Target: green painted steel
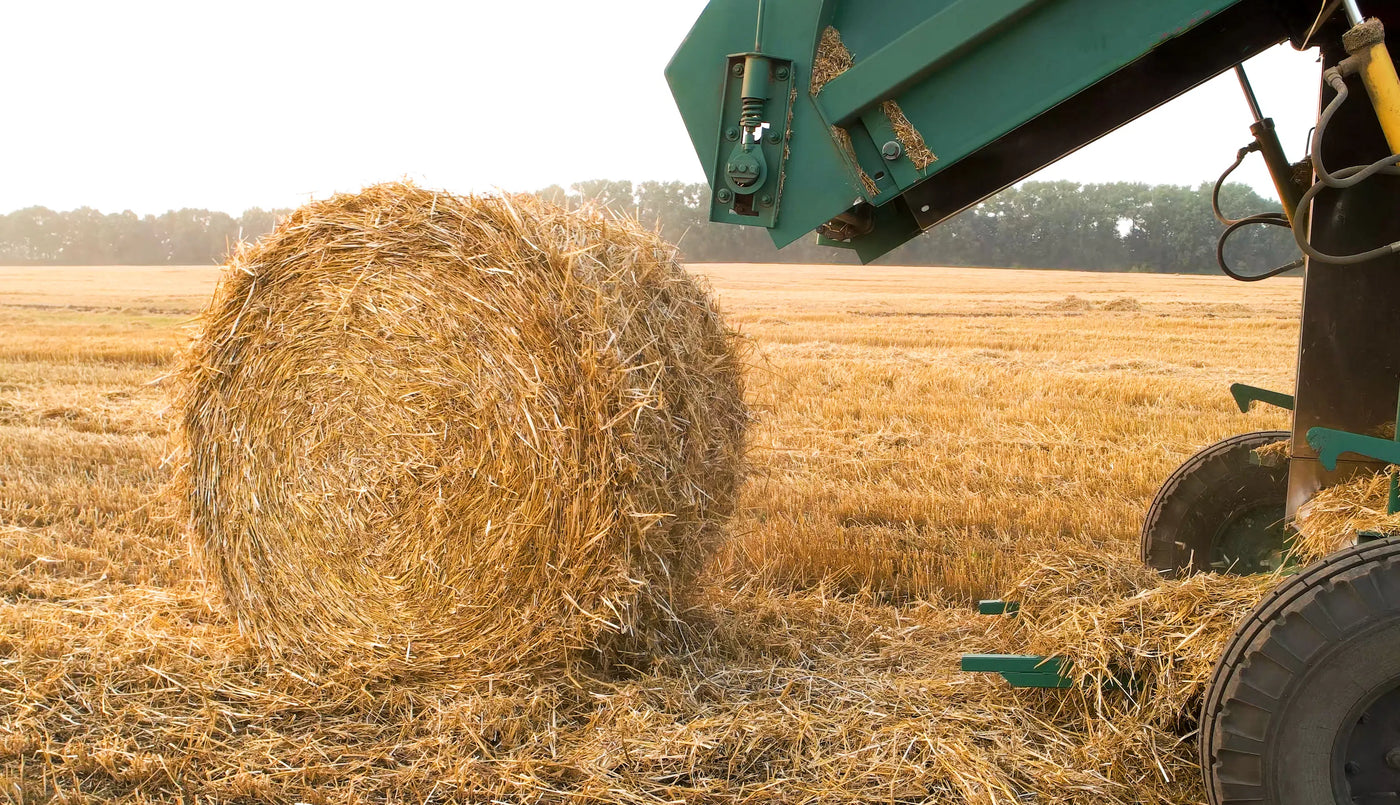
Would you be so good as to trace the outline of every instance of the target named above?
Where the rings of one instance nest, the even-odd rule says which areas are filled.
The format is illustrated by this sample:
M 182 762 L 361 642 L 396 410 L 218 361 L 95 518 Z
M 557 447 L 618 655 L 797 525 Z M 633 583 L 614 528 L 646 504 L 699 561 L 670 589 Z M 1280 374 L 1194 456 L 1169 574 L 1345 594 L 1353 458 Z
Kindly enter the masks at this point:
M 1065 661 L 1058 657 L 1047 658 L 1031 655 L 969 654 L 961 658 L 961 670 L 965 672 L 997 673 L 1015 687 L 1058 688 L 1067 688 L 1074 685 L 1074 681 L 1063 673 L 1066 669 Z
M 978 602 L 978 613 L 982 615 L 995 616 L 1003 615 L 1014 616 L 1018 614 L 1020 606 L 1019 602 L 1011 602 L 999 600 L 983 600 Z
M 1259 402 L 1292 411 L 1294 407 L 1295 401 L 1293 396 L 1243 384 L 1237 383 L 1230 386 L 1230 391 L 1241 413 L 1249 413 L 1252 402 Z
M 951 62 L 1003 27 L 1042 4 L 1046 0 L 970 0 L 947 4 L 885 46 L 861 59 L 848 71 L 830 82 L 819 95 L 818 104 L 828 122 L 840 125 L 848 124 L 863 111 L 889 98 L 896 97 L 929 74 Z M 863 13 L 889 17 L 891 12 L 868 8 Z
M 714 221 L 766 226 L 777 246 L 788 245 L 863 201 L 876 205 L 873 231 L 844 244 L 871 260 L 918 233 L 919 226 L 900 198 L 913 185 L 937 187 L 939 174 L 1048 110 L 1238 2 L 1234 0 L 1155 0 L 1149 3 L 1094 0 L 765 0 L 760 53 L 753 52 L 759 5 L 755 0 L 711 0 L 666 70 L 667 79 L 713 192 Z M 742 110 L 742 87 L 734 88 L 733 59 L 754 56 L 789 65 L 793 100 L 789 120 L 781 98 L 770 92 L 763 111 L 770 130 L 782 131 L 783 144 L 764 142 L 762 152 L 777 193 L 757 217 L 733 212 L 739 194 L 724 176 L 736 141 L 726 138 Z M 906 153 L 891 161 L 880 152 L 893 133 L 881 104 L 893 99 L 938 159 L 923 170 L 916 169 Z M 821 33 L 829 24 L 837 29 L 854 57 L 854 66 L 814 97 L 810 92 L 812 69 Z M 833 134 L 831 123 L 841 123 L 850 137 L 849 149 Z
M 718 183 L 711 197 L 710 221 L 727 222 L 734 214 L 747 219 L 746 224 L 770 227 L 776 224 L 784 176 L 786 139 L 790 105 L 794 97 L 791 64 L 784 60 L 770 59 L 755 53 L 729 55 L 725 75 L 721 124 L 723 135 L 715 166 L 709 173 Z M 755 130 L 755 123 L 767 123 L 766 128 Z
M 1400 398 L 1397 398 L 1397 405 L 1394 438 L 1389 440 L 1367 435 L 1321 427 L 1310 428 L 1306 437 L 1310 445 L 1317 451 L 1319 460 L 1328 471 L 1335 470 L 1340 455 L 1349 452 L 1394 465 L 1400 465 Z M 1392 472 L 1390 482 L 1387 512 L 1392 515 L 1400 513 L 1400 473 Z M 1362 532 L 1361 536 L 1370 539 L 1385 538 L 1394 535 L 1371 532 Z
M 1001 677 L 1015 688 L 1023 688 L 1066 689 L 1074 686 L 1074 681 L 1055 673 L 1037 673 L 1001 672 Z
M 1307 433 L 1307 441 L 1317 451 L 1319 460 L 1326 469 L 1331 471 L 1336 469 L 1338 459 L 1342 453 L 1353 453 L 1387 463 L 1400 465 L 1400 443 L 1394 440 L 1320 427 L 1313 427 Z

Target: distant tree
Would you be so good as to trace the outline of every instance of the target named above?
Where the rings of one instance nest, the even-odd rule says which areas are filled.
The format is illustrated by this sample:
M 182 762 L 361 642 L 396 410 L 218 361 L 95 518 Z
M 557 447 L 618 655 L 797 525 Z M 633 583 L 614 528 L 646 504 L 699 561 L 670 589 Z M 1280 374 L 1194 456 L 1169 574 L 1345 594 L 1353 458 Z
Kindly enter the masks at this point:
M 569 199 L 568 192 L 558 184 L 554 184 L 536 192 L 535 195 L 548 202 L 560 206 L 569 207 Z
M 285 216 L 289 211 L 285 210 L 265 210 L 258 207 L 246 209 L 237 220 L 236 224 L 239 236 L 244 240 L 251 241 L 271 232 L 281 218 Z
M 1215 244 L 1221 228 L 1210 212 L 1210 185 L 1192 187 L 1127 183 L 1086 184 L 1060 182 L 1028 182 L 1008 189 L 956 215 L 893 252 L 885 261 L 917 265 L 951 265 L 1192 272 L 1215 272 Z M 209 210 L 185 209 L 141 217 L 129 211 L 105 216 L 87 207 L 63 213 L 33 206 L 0 217 L 0 264 L 207 264 L 219 262 L 239 239 L 252 240 L 272 230 L 287 210 L 248 209 L 238 218 Z M 699 262 L 851 262 L 852 252 L 818 246 L 811 236 L 778 251 L 765 229 L 710 223 L 710 191 L 703 183 L 591 180 L 564 188 L 553 184 L 537 194 L 560 205 L 597 204 L 632 217 L 678 245 L 686 259 Z M 1240 272 L 1257 273 L 1292 260 L 1298 253 L 1287 230 L 1254 226 L 1231 239 L 1227 257 Z M 1238 217 L 1279 207 L 1243 185 L 1227 185 L 1221 193 L 1225 214 Z
M 618 212 L 633 213 L 635 209 L 632 181 L 597 180 L 589 180 L 573 184 L 571 188 L 575 195 L 589 202 L 610 208 Z

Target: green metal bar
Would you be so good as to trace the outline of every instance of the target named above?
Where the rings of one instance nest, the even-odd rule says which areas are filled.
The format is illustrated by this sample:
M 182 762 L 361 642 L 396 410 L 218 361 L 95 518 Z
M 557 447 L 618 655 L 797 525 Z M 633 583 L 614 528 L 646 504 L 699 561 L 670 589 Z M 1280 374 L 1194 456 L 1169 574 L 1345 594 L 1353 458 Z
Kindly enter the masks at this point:
M 831 124 L 841 125 L 871 106 L 896 95 L 964 52 L 970 50 L 1005 24 L 1027 13 L 1045 0 L 962 0 L 937 13 L 868 57 L 858 60 L 852 68 L 826 85 L 817 100 L 824 118 Z
M 1400 443 L 1392 440 L 1315 426 L 1307 432 L 1307 441 L 1317 451 L 1320 462 L 1329 471 L 1335 470 L 1339 456 L 1348 452 L 1392 464 L 1400 464 Z
M 1046 658 L 1032 655 L 971 654 L 961 657 L 961 670 L 965 672 L 997 673 L 1016 688 L 1069 688 L 1075 682 L 1064 674 L 1065 662 L 1063 658 L 1057 657 Z
M 1033 688 L 1066 689 L 1074 686 L 1074 680 L 1060 676 L 1056 673 L 1029 674 L 1014 672 L 1002 672 L 1001 676 L 1014 687 L 1021 688 Z
M 965 672 L 993 672 L 998 673 L 1007 672 L 1030 673 L 1059 673 L 1063 660 L 1057 657 L 1048 658 L 1032 655 L 976 654 L 966 654 L 961 659 L 961 670 Z
M 1293 396 L 1243 384 L 1237 383 L 1230 386 L 1230 391 L 1242 413 L 1248 413 L 1253 402 L 1259 402 L 1292 411 L 1296 402 Z
M 757 22 L 755 34 L 755 39 L 754 52 L 759 53 L 763 52 L 764 15 L 765 9 L 765 0 L 758 0 L 757 15 Z
M 1009 602 L 1001 600 L 983 600 L 978 603 L 977 607 L 979 615 L 987 615 L 991 616 L 1002 615 L 1006 615 L 1013 616 L 1019 613 L 1019 602 Z

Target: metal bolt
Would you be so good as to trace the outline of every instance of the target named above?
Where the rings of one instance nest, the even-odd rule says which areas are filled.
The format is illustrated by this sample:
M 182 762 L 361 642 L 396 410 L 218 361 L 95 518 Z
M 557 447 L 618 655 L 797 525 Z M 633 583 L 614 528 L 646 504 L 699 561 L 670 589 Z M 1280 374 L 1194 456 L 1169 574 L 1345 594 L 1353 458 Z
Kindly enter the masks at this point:
M 770 131 L 766 138 L 770 144 L 777 144 L 781 141 L 782 137 L 781 133 L 777 131 Z
M 769 194 L 763 194 L 760 199 L 760 205 L 764 207 L 769 207 L 773 205 L 773 197 Z
M 1386 763 L 1391 769 L 1400 770 L 1400 745 L 1390 749 L 1385 756 Z
M 733 196 L 732 192 L 727 189 L 722 189 L 717 192 L 717 197 L 720 203 L 728 203 L 732 200 Z
M 741 63 L 736 63 L 731 70 L 732 74 L 736 77 L 741 77 L 744 73 L 744 65 Z
M 783 82 L 789 78 L 790 72 L 787 67 L 779 67 L 776 71 L 776 79 Z
M 889 141 L 883 145 L 881 153 L 883 157 L 886 161 L 894 161 L 900 158 L 903 153 L 903 149 L 900 143 L 896 141 Z
M 725 136 L 728 141 L 737 141 L 739 137 L 739 133 L 738 129 L 734 127 L 730 127 L 725 131 Z

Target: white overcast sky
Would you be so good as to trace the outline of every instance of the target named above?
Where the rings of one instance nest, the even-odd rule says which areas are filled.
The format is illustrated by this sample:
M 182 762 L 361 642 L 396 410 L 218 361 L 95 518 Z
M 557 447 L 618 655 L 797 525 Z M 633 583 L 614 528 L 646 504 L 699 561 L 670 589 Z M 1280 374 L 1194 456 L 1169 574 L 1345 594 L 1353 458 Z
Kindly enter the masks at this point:
M 451 191 L 528 190 L 592 178 L 703 180 L 703 174 L 671 100 L 661 71 L 704 5 L 703 0 L 398 0 L 382 2 L 290 0 L 85 2 L 0 0 L 0 76 L 7 119 L 0 122 L 0 213 L 30 205 L 155 213 L 184 206 L 238 212 L 251 206 L 284 207 L 374 182 L 404 177 Z M 1194 184 L 1215 177 L 1249 136 L 1247 111 L 1234 78 L 1228 74 L 1059 163 L 1037 178 Z M 1291 158 L 1299 158 L 1315 111 L 1318 75 L 1314 56 L 1282 47 L 1256 58 L 1251 72 L 1266 113 L 1276 117 Z M 1272 196 L 1266 175 L 1257 165 L 1237 175 Z

